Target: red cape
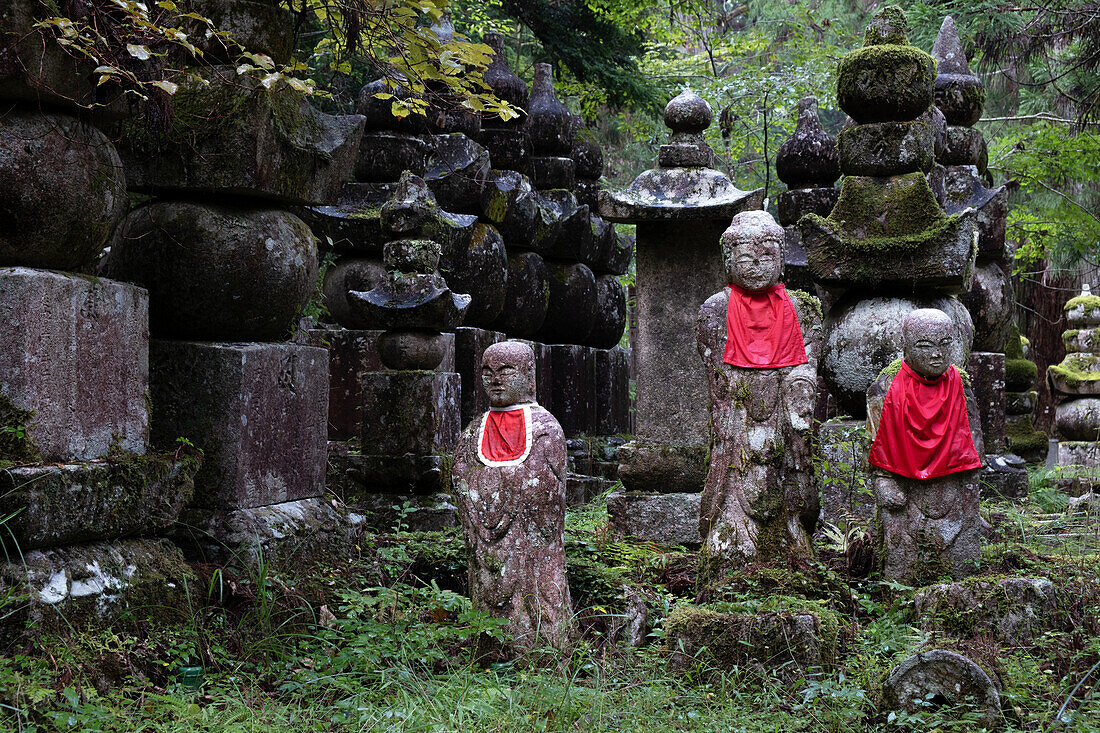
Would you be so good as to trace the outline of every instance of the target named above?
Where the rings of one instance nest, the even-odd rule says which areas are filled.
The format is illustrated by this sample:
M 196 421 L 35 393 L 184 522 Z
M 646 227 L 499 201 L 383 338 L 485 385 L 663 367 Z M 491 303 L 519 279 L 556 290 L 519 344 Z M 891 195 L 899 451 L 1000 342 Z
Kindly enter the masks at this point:
M 801 331 L 796 312 L 784 285 L 780 283 L 762 292 L 748 292 L 731 283 L 726 323 L 727 335 L 723 361 L 737 367 L 762 369 L 794 366 L 808 362 Z
M 478 444 L 478 454 L 483 463 L 490 465 L 514 465 L 522 462 L 527 456 L 530 450 L 531 436 L 531 419 L 528 406 L 520 406 L 507 410 L 490 410 L 485 415 Z
M 953 473 L 982 467 L 970 430 L 966 402 L 961 377 L 953 365 L 942 375 L 934 380 L 924 379 L 903 362 L 886 395 L 878 430 L 868 459 L 871 464 L 908 478 L 919 479 L 937 478 Z

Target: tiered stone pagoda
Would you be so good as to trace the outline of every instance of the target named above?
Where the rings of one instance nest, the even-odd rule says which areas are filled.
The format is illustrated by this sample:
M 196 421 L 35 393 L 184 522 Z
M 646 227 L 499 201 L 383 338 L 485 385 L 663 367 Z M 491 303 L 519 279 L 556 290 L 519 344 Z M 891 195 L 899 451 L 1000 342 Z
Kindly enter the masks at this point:
M 637 224 L 637 331 L 634 348 L 636 391 L 636 442 L 621 450 L 620 478 L 628 492 L 614 496 L 609 503 L 613 526 L 625 534 L 676 542 L 698 542 L 698 503 L 705 476 L 707 450 L 710 442 L 707 377 L 695 350 L 694 325 L 699 305 L 726 285 L 719 239 L 735 213 L 762 207 L 763 190 L 742 191 L 724 174 L 710 167 L 713 153 L 702 135 L 714 117 L 709 103 L 688 89 L 667 104 L 664 119 L 671 132 L 669 143 L 660 147 L 657 167 L 641 173 L 627 189 L 600 193 L 600 212 L 604 220 Z
M 1052 464 L 1058 467 L 1074 467 L 1093 472 L 1100 470 L 1100 296 L 1094 295 L 1087 284 L 1078 296 L 1067 302 L 1065 309 L 1068 330 L 1062 334 L 1067 354 L 1061 363 L 1048 367 L 1047 381 L 1052 393 L 1063 398 L 1056 408 L 1055 421 L 1059 440 Z

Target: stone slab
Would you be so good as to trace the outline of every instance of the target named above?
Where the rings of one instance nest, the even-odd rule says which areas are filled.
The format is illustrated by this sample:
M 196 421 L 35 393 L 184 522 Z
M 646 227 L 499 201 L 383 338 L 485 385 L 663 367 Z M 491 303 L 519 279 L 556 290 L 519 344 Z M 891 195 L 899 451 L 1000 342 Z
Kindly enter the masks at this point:
M 459 526 L 457 511 L 449 494 L 435 494 L 427 496 L 388 493 L 366 495 L 349 507 L 353 515 L 367 528 L 382 532 L 394 531 L 398 528 L 408 531 L 438 531 Z
M 395 455 L 364 454 L 359 448 L 344 442 L 330 441 L 326 483 L 326 490 L 345 504 L 354 504 L 373 494 L 399 492 L 421 495 L 450 490 L 450 463 L 448 454 L 433 454 L 421 455 L 410 453 Z
M 336 503 L 322 498 L 310 498 L 265 506 L 227 511 L 187 510 L 173 538 L 195 561 L 232 566 L 246 571 L 261 562 L 281 572 L 311 573 L 319 562 L 331 567 L 342 560 L 351 560 L 359 555 L 354 543 L 362 520 Z
M 584 506 L 609 488 L 614 483 L 600 477 L 581 474 L 568 473 L 566 479 L 566 506 L 570 508 L 578 508 Z
M 672 545 L 699 546 L 702 542 L 699 526 L 700 502 L 701 494 L 691 493 L 650 494 L 620 491 L 610 494 L 607 502 L 611 528 L 617 536 Z
M 594 398 L 594 421 L 592 432 L 598 435 L 610 435 L 631 432 L 630 425 L 631 399 L 630 393 L 629 352 L 621 347 L 610 349 L 592 349 L 594 376 L 593 380 Z
M 709 456 L 709 446 L 662 444 L 638 440 L 627 443 L 619 448 L 619 476 L 627 490 L 645 493 L 667 493 L 671 494 L 701 492 L 706 478 Z
M 0 366 L 0 393 L 17 408 L 35 412 L 26 429 L 45 461 L 87 460 L 105 456 L 113 445 L 134 453 L 145 453 L 149 435 L 148 294 L 144 289 L 110 280 L 17 267 L 0 269 Z
M 1018 498 L 1027 497 L 1029 490 L 1029 484 L 1027 470 L 1014 463 L 1023 463 L 1023 459 L 1016 456 L 986 455 L 986 464 L 979 475 L 980 490 L 982 496 L 999 496 L 1007 498 Z M 1007 462 L 1006 458 L 1015 459 L 1012 463 Z
M 992 454 L 1001 453 L 1005 448 L 1005 423 L 1006 407 L 1005 384 L 1005 357 L 1004 353 L 972 351 L 970 355 L 968 372 L 977 403 L 986 450 Z
M 506 336 L 500 332 L 468 327 L 458 327 L 455 332 L 455 366 L 453 370 L 459 373 L 461 380 L 461 424 L 466 425 L 475 417 L 488 410 L 489 406 L 488 397 L 484 391 L 481 380 L 481 357 L 488 346 L 505 340 Z
M 126 615 L 130 619 L 154 618 L 160 621 L 189 619 L 193 609 L 188 596 L 202 585 L 176 546 L 166 540 L 132 539 L 117 542 L 71 545 L 52 549 L 27 551 L 17 562 L 0 562 L 0 598 L 10 590 L 28 595 L 28 601 L 0 618 L 0 637 L 27 634 L 32 637 L 52 631 L 106 626 Z
M 1100 470 L 1100 442 L 1074 441 L 1059 441 L 1057 445 L 1057 453 L 1055 461 L 1055 466 L 1077 466 Z
M 519 339 L 524 343 L 528 344 L 534 350 L 536 370 L 536 401 L 549 412 L 556 415 L 553 399 L 553 366 L 551 346 L 540 342 Z
M 589 347 L 567 344 L 551 345 L 552 383 L 552 396 L 553 414 L 561 426 L 566 437 L 591 433 L 594 425 L 595 405 L 593 350 Z
M 457 443 L 461 426 L 461 379 L 459 374 L 424 371 L 392 371 L 364 374 L 361 444 L 365 453 L 373 455 L 401 456 L 406 454 L 431 455 L 449 452 Z
M 150 348 L 151 391 L 154 408 L 152 436 L 155 444 L 169 446 L 183 436 L 204 452 L 204 465 L 195 478 L 195 506 L 216 509 L 249 508 L 319 496 L 323 493 L 327 452 L 328 352 L 322 349 L 291 344 L 221 343 L 154 341 Z
M 938 584 L 921 589 L 913 597 L 914 610 L 925 631 L 946 631 L 971 637 L 988 635 L 1006 646 L 1016 648 L 1031 644 L 1038 635 L 1057 626 L 1056 612 L 1059 605 L 1057 588 L 1049 579 L 1038 577 L 1020 577 L 995 580 L 977 580 L 966 583 L 952 583 Z
M 195 473 L 201 464 L 201 458 L 184 454 L 177 460 L 167 453 L 142 457 L 129 456 L 113 461 L 14 467 L 0 473 L 0 495 L 3 499 L 3 513 L 17 512 L 4 522 L 0 545 L 11 551 L 8 541 L 12 539 L 21 551 L 38 548 L 158 533 L 171 526 L 193 494 Z
M 382 364 L 377 347 L 377 339 L 384 332 L 376 330 L 310 329 L 302 341 L 305 345 L 327 349 L 329 353 L 329 385 L 328 440 L 347 440 L 360 435 L 362 426 L 363 380 L 366 374 L 391 370 Z M 444 344 L 444 359 L 434 371 L 443 372 L 455 372 L 456 354 L 456 343 L 455 334 L 441 334 Z

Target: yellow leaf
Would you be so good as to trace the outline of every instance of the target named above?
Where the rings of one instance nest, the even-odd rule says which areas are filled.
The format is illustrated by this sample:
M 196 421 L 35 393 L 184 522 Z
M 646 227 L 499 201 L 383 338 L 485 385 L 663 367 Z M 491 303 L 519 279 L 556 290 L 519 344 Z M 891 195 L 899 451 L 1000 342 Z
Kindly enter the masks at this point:
M 170 95 L 175 94 L 178 89 L 178 84 L 164 80 L 152 81 L 151 84 L 163 90 Z

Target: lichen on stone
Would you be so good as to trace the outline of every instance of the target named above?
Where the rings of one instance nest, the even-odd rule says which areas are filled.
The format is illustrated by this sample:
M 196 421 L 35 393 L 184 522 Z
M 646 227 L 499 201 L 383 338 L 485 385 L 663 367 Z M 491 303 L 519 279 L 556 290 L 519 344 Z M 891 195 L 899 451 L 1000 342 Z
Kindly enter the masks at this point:
M 41 452 L 30 434 L 31 421 L 36 411 L 19 409 L 5 394 L 0 393 L 0 461 L 11 463 L 32 463 L 41 461 Z

